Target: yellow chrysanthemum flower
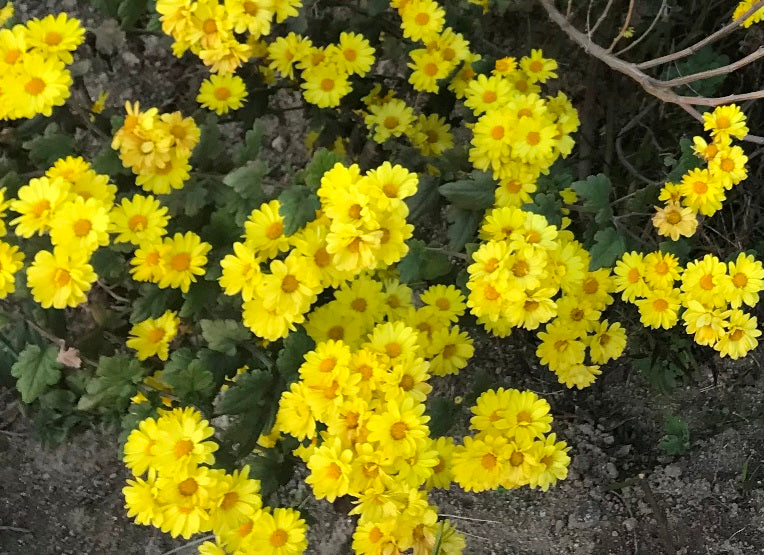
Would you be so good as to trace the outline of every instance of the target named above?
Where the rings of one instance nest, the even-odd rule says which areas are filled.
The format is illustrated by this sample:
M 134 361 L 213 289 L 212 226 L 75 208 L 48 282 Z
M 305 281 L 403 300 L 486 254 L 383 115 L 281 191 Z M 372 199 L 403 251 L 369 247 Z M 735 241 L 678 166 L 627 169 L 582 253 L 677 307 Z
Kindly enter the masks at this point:
M 78 19 L 69 18 L 65 12 L 57 15 L 49 15 L 41 19 L 32 19 L 26 23 L 27 33 L 26 39 L 28 46 L 37 50 L 47 56 L 52 55 L 66 64 L 71 64 L 73 60 L 72 52 L 84 41 L 85 30 Z
M 231 110 L 237 110 L 242 107 L 247 96 L 247 91 L 243 80 L 238 75 L 224 75 L 214 74 L 202 82 L 196 100 L 205 108 L 215 111 L 219 116 L 227 113 Z
M 739 139 L 744 138 L 748 133 L 748 129 L 746 125 L 746 117 L 740 108 L 735 104 L 716 107 L 712 112 L 707 112 L 703 114 L 704 130 L 710 131 L 715 141 L 718 139 L 722 140 L 732 137 Z
M 108 231 L 110 222 L 108 208 L 101 202 L 93 198 L 85 200 L 81 197 L 77 197 L 72 201 L 64 203 L 56 213 L 50 224 L 51 228 L 50 235 L 52 244 L 62 246 L 70 250 L 81 250 L 85 252 L 92 252 L 100 246 L 108 245 L 109 241 Z
M 158 242 L 166 233 L 167 217 L 168 209 L 152 196 L 136 195 L 129 198 L 123 198 L 119 204 L 113 208 L 110 214 L 110 232 L 118 234 L 114 239 L 115 243 L 129 242 L 135 245 Z
M 188 292 L 191 283 L 196 281 L 196 276 L 205 274 L 206 255 L 211 248 L 210 244 L 202 241 L 196 233 L 190 231 L 183 234 L 177 233 L 171 238 L 164 238 L 164 245 L 168 248 L 163 254 L 165 270 L 164 274 L 159 281 L 159 288 L 169 287 L 178 288 L 183 292 Z
M 86 301 L 86 294 L 97 277 L 92 267 L 88 262 L 89 252 L 66 250 L 60 247 L 55 247 L 52 253 L 48 251 L 42 250 L 37 253 L 33 262 L 27 270 L 27 284 L 31 291 L 34 299 L 44 308 L 55 308 L 60 309 L 77 306 Z
M 13 246 L 0 240 L 0 298 L 4 298 L 15 291 L 15 275 L 23 266 L 24 255 L 17 246 Z
M 35 234 L 41 235 L 50 228 L 50 224 L 56 212 L 67 199 L 70 192 L 69 185 L 59 178 L 53 179 L 42 177 L 32 179 L 28 184 L 21 187 L 17 193 L 18 199 L 11 202 L 10 208 L 19 213 L 18 217 L 10 221 L 10 225 L 16 225 L 15 233 L 21 237 L 28 238 Z
M 180 320 L 175 312 L 168 310 L 158 318 L 154 319 L 150 318 L 136 324 L 131 328 L 129 337 L 126 343 L 127 347 L 137 350 L 136 357 L 140 360 L 144 360 L 156 354 L 160 360 L 167 361 L 169 344 L 176 337 Z

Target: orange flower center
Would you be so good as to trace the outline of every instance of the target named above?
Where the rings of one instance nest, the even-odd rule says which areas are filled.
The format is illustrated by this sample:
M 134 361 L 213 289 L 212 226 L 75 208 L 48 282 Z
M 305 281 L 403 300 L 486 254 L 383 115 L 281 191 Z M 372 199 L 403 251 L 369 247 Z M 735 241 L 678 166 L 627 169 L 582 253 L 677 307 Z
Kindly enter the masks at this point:
M 282 236 L 283 232 L 283 224 L 280 222 L 274 222 L 269 224 L 267 228 L 265 233 L 267 238 L 271 240 L 275 240 Z
M 735 168 L 735 164 L 733 160 L 728 158 L 726 158 L 721 161 L 720 165 L 722 170 L 726 172 L 732 172 Z
M 403 390 L 408 392 L 412 390 L 415 386 L 415 382 L 412 376 L 405 374 L 401 379 L 399 383 L 399 387 Z
M 492 127 L 491 134 L 491 136 L 496 140 L 500 140 L 504 137 L 505 131 L 503 126 L 499 125 Z
M 604 347 L 605 346 L 610 342 L 610 336 L 606 334 L 604 334 L 600 336 L 599 340 L 599 344 Z
M 4 59 L 5 63 L 11 65 L 15 63 L 20 58 L 22 53 L 19 49 L 11 49 L 6 52 Z
M 214 19 L 210 18 L 206 19 L 202 26 L 203 32 L 208 35 L 216 33 L 218 29 L 217 25 Z
M 386 304 L 391 308 L 396 309 L 400 307 L 401 306 L 401 302 L 399 298 L 395 295 L 391 295 L 386 299 Z
M 287 274 L 282 280 L 281 287 L 282 291 L 289 294 L 295 291 L 299 286 L 299 282 L 292 274 Z
M 682 217 L 680 211 L 676 210 L 670 210 L 666 212 L 666 221 L 671 225 L 676 225 L 682 221 Z
M 446 61 L 450 61 L 454 59 L 456 55 L 456 54 L 455 50 L 449 47 L 445 47 L 441 52 L 441 57 Z
M 25 91 L 29 94 L 35 96 L 39 95 L 45 90 L 46 86 L 45 82 L 41 78 L 34 77 L 27 82 L 25 86 Z
M 328 266 L 331 262 L 332 257 L 324 247 L 320 247 L 314 254 L 314 261 L 317 266 L 322 268 Z
M 729 339 L 732 341 L 738 341 L 743 337 L 744 333 L 742 329 L 736 329 L 729 335 Z
M 554 343 L 554 347 L 558 352 L 562 352 L 566 350 L 569 344 L 568 340 L 559 340 Z
M 496 289 L 489 285 L 488 284 L 485 288 L 484 295 L 486 299 L 491 301 L 496 300 L 500 297 L 499 293 Z
M 522 452 L 516 451 L 511 455 L 509 461 L 511 465 L 516 467 L 521 465 L 524 461 L 524 456 Z
M 162 340 L 165 335 L 165 330 L 160 327 L 152 329 L 148 332 L 147 337 L 151 343 L 157 343 Z
M 516 194 L 520 192 L 522 188 L 522 183 L 518 180 L 510 180 L 505 183 L 505 187 L 507 191 L 513 194 Z
M 430 15 L 425 12 L 420 12 L 415 16 L 414 21 L 418 26 L 422 26 L 427 25 L 430 19 Z
M 660 298 L 655 300 L 652 302 L 653 308 L 656 312 L 663 312 L 668 309 L 669 305 L 669 303 L 664 299 Z
M 178 490 L 181 495 L 186 496 L 190 496 L 194 494 L 198 489 L 198 485 L 195 479 L 191 477 L 189 477 L 178 484 Z
M 385 351 L 389 357 L 394 358 L 400 356 L 402 349 L 400 345 L 396 342 L 392 342 L 385 345 Z
M 481 464 L 485 469 L 489 470 L 494 469 L 497 463 L 497 457 L 491 453 L 487 453 L 482 456 L 481 460 Z
M 575 308 L 577 309 L 572 310 L 570 314 L 571 320 L 576 321 L 580 321 L 583 319 L 584 315 L 584 311 L 579 308 Z
M 432 77 L 436 75 L 438 71 L 438 67 L 435 63 L 431 62 L 428 62 L 423 68 L 423 72 L 427 75 L 431 77 Z
M 443 348 L 442 353 L 442 357 L 446 359 L 449 359 L 455 355 L 457 350 L 456 345 L 452 344 L 448 344 Z
M 136 214 L 128 220 L 128 226 L 131 231 L 135 232 L 139 232 L 145 230 L 147 226 L 148 222 L 145 216 L 140 214 Z
M 533 312 L 537 310 L 538 309 L 540 305 L 538 301 L 534 300 L 528 300 L 524 303 L 524 307 L 525 311 L 529 312 Z
M 50 202 L 46 199 L 42 199 L 33 204 L 30 211 L 37 218 L 41 217 L 44 212 L 50 209 Z
M 530 131 L 527 135 L 526 139 L 527 143 L 533 146 L 534 146 L 538 145 L 541 139 L 540 134 L 541 133 L 534 131 Z
M 362 206 L 359 204 L 354 204 L 349 208 L 348 212 L 348 216 L 352 219 L 360 219 L 362 214 Z
M 729 127 L 730 125 L 730 121 L 728 117 L 724 116 L 721 116 L 716 119 L 717 128 L 721 129 L 725 129 Z
M 190 266 L 190 255 L 187 253 L 180 253 L 173 256 L 171 260 L 171 266 L 175 271 L 180 272 L 188 270 Z
M 532 60 L 528 66 L 528 67 L 531 72 L 537 73 L 542 71 L 543 69 L 543 64 L 541 61 L 537 60 Z
M 393 424 L 390 429 L 390 433 L 391 437 L 395 440 L 401 440 L 405 438 L 408 430 L 406 423 L 401 421 L 398 421 Z
M 515 277 L 522 277 L 526 276 L 529 272 L 529 266 L 527 262 L 523 260 L 517 260 L 512 267 L 512 271 Z
M 280 547 L 284 546 L 287 542 L 288 536 L 287 532 L 281 529 L 277 529 L 270 535 L 269 542 L 272 547 Z
M 231 95 L 231 92 L 229 88 L 224 86 L 220 86 L 215 89 L 214 94 L 215 98 L 220 101 L 225 101 L 229 99 Z
M 336 341 L 344 339 L 345 334 L 343 326 L 334 326 L 328 330 L 327 335 L 328 338 Z
M 738 272 L 732 277 L 732 281 L 736 288 L 742 288 L 746 286 L 748 281 L 747 277 L 744 273 Z
M 61 34 L 54 31 L 50 31 L 45 34 L 44 39 L 43 39 L 46 44 L 50 46 L 57 46 L 62 42 L 63 38 Z
M 229 510 L 233 508 L 237 503 L 239 499 L 239 496 L 237 492 L 231 491 L 224 494 L 223 499 L 221 503 L 221 508 L 224 510 Z
M 71 278 L 70 273 L 66 270 L 62 268 L 57 268 L 54 273 L 53 278 L 54 283 L 59 287 L 63 287 L 70 283 Z
M 519 119 L 520 118 L 527 117 L 531 117 L 534 113 L 528 108 L 523 108 L 519 110 L 517 114 Z
M 496 258 L 491 258 L 485 262 L 484 267 L 485 272 L 490 273 L 494 272 L 498 267 L 500 261 Z
M 332 91 L 335 87 L 335 82 L 333 79 L 329 78 L 324 78 L 320 83 L 320 87 L 323 91 L 328 92 Z
M 243 8 L 246 13 L 251 16 L 255 16 L 256 15 L 258 11 L 258 7 L 256 3 L 248 0 L 243 3 Z
M 368 306 L 368 304 L 366 300 L 362 298 L 357 298 L 352 301 L 350 305 L 352 309 L 358 312 L 365 312 Z
M 192 441 L 184 438 L 175 443 L 173 449 L 173 453 L 176 458 L 179 459 L 189 454 L 192 450 L 194 445 Z
M 528 89 L 528 85 L 527 81 L 523 80 L 518 80 L 518 81 L 514 83 L 516 89 L 520 92 L 526 92 Z
M 446 298 L 442 297 L 438 299 L 437 299 L 435 303 L 436 304 L 437 308 L 443 311 L 449 310 L 451 308 L 451 304 L 449 300 Z
M 636 268 L 631 268 L 633 269 L 630 269 L 627 275 L 627 279 L 629 283 L 637 283 L 641 277 L 640 271 Z
M 374 544 L 380 541 L 384 535 L 382 531 L 376 526 L 369 531 L 368 539 L 370 543 Z
M 583 291 L 588 294 L 594 294 L 598 292 L 599 286 L 598 281 L 594 278 L 590 278 L 585 280 L 583 284 Z
M 482 99 L 484 103 L 492 103 L 496 101 L 497 99 L 497 93 L 494 91 L 490 90 L 483 92 Z
M 73 228 L 74 232 L 77 237 L 84 237 L 88 235 L 92 228 L 92 224 L 89 220 L 85 219 L 79 219 L 73 224 Z
M 341 477 L 342 473 L 341 468 L 336 463 L 332 462 L 327 466 L 326 471 L 326 476 L 332 480 L 336 480 Z
M 699 283 L 700 287 L 705 290 L 709 291 L 713 289 L 714 285 L 713 276 L 712 274 L 705 274 L 700 278 Z
M 329 357 L 322 360 L 319 366 L 319 370 L 322 372 L 330 372 L 336 367 L 337 363 L 337 359 L 333 357 Z
M 700 181 L 696 181 L 693 185 L 693 189 L 695 193 L 700 195 L 705 194 L 708 190 L 708 186 L 706 182 Z
M 661 261 L 655 264 L 654 269 L 656 273 L 660 275 L 664 275 L 668 274 L 669 270 L 669 266 L 668 265 L 665 261 L 661 260 Z

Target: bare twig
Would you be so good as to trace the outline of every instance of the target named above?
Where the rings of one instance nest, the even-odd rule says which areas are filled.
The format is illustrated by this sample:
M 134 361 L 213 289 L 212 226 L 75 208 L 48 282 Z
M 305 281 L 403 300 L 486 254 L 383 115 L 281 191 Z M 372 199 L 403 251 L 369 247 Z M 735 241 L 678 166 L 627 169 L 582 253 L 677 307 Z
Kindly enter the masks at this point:
M 689 56 L 700 50 L 704 47 L 717 41 L 735 30 L 749 17 L 759 9 L 764 7 L 764 0 L 759 0 L 745 13 L 718 31 L 690 46 L 684 49 L 662 57 L 656 58 L 637 64 L 638 69 L 645 69 L 653 67 Z
M 161 555 L 171 555 L 179 552 L 183 550 L 200 544 L 208 540 L 214 539 L 216 537 L 213 535 L 208 535 L 201 538 L 187 543 L 183 545 L 165 552 Z
M 616 52 L 615 55 L 620 55 L 626 52 L 634 47 L 644 40 L 648 36 L 655 26 L 664 12 L 666 8 L 667 0 L 662 0 L 662 3 L 656 15 L 652 21 L 650 25 L 645 32 L 632 42 L 630 44 Z
M 704 79 L 727 74 L 737 70 L 763 57 L 764 57 L 764 46 L 758 48 L 755 52 L 731 64 L 701 72 L 664 81 L 664 86 L 670 87 L 674 87 L 683 85 Z
M 749 100 L 764 98 L 764 90 L 755 91 L 747 93 L 729 95 L 723 97 L 681 96 L 674 92 L 668 82 L 651 77 L 640 70 L 637 64 L 624 61 L 590 40 L 588 36 L 577 29 L 556 9 L 552 0 L 539 0 L 551 18 L 570 39 L 591 55 L 615 70 L 629 77 L 638 83 L 645 91 L 666 103 L 677 104 L 697 119 L 703 119 L 691 106 L 716 106 Z M 742 140 L 759 144 L 764 144 L 764 137 L 749 135 Z M 764 8 L 764 0 L 759 0 L 758 5 Z
M 610 10 L 613 0 L 608 0 L 608 1 L 602 13 L 592 28 L 588 30 L 588 36 L 591 38 L 598 28 L 602 22 L 603 22 Z
M 627 14 L 624 23 L 617 36 L 615 37 L 607 50 L 609 52 L 611 52 L 615 46 L 624 35 L 629 27 L 631 19 L 633 12 L 634 4 L 634 0 L 629 0 L 629 4 Z
M 31 530 L 19 527 L 9 526 L 0 526 L 0 531 L 9 531 L 21 533 L 32 533 Z

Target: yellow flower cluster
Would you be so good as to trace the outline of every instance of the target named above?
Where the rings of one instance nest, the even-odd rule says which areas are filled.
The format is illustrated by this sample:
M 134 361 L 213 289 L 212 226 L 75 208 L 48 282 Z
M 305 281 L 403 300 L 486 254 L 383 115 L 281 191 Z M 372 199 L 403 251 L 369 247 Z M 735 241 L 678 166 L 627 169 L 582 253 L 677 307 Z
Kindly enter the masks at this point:
M 200 547 L 200 552 L 270 555 L 294 555 L 304 552 L 307 546 L 306 524 L 298 511 L 290 508 L 269 508 L 262 505 L 259 480 L 249 478 L 249 466 L 229 474 L 222 470 L 211 468 L 218 445 L 211 438 L 215 431 L 197 410 L 190 408 L 161 411 L 158 419 L 146 418 L 128 437 L 124 451 L 124 462 L 133 475 L 123 490 L 128 515 L 139 524 L 157 527 L 175 537 L 189 538 L 196 533 L 213 531 L 217 542 Z
M 689 170 L 682 178 L 680 184 L 666 183 L 658 198 L 666 202 L 663 208 L 657 208 L 652 222 L 658 234 L 676 240 L 681 236 L 689 237 L 695 233 L 698 223 L 697 214 L 711 216 L 722 207 L 722 202 L 726 199 L 725 192 L 747 178 L 746 164 L 748 160 L 740 146 L 732 146 L 732 138 L 742 139 L 748 132 L 745 116 L 737 105 L 719 106 L 712 112 L 704 114 L 704 129 L 711 132 L 712 139 L 710 143 L 700 136 L 693 137 L 695 153 L 707 163 L 706 167 Z
M 69 96 L 72 79 L 67 66 L 73 62 L 72 54 L 83 41 L 85 31 L 78 20 L 61 13 L 57 16 L 49 15 L 42 19 L 30 19 L 26 25 L 16 25 L 10 29 L 0 29 L 0 121 L 34 117 L 37 113 L 50 117 L 53 107 L 63 105 Z M 2 13 L 3 19 L 10 14 Z
M 363 35 L 351 32 L 341 32 L 338 43 L 328 45 L 324 47 L 314 46 L 309 38 L 293 33 L 277 38 L 268 46 L 269 68 L 291 79 L 295 79 L 295 68 L 301 70 L 303 95 L 306 101 L 321 108 L 334 107 L 338 106 L 342 98 L 352 91 L 349 79 L 352 75 L 365 76 L 375 62 L 374 49 Z
M 145 360 L 151 356 L 156 355 L 165 362 L 169 355 L 168 351 L 170 342 L 174 339 L 177 334 L 180 321 L 175 312 L 168 310 L 157 319 L 149 318 L 133 326 L 130 332 L 131 336 L 126 343 L 127 347 L 137 350 L 136 356 L 140 360 Z
M 151 108 L 145 112 L 141 111 L 138 101 L 132 104 L 127 102 L 125 108 L 127 114 L 123 125 L 115 134 L 112 141 L 112 148 L 119 151 L 119 155 L 124 167 L 129 168 L 137 175 L 136 183 L 146 191 L 158 194 L 166 194 L 175 189 L 181 189 L 189 177 L 190 166 L 189 159 L 200 138 L 200 131 L 191 117 L 184 118 L 180 112 L 166 113 L 159 114 L 157 108 Z
M 589 272 L 590 255 L 569 231 L 549 224 L 545 217 L 513 207 L 499 207 L 488 211 L 480 230 L 481 246 L 472 254 L 473 262 L 468 268 L 469 278 L 467 285 L 470 293 L 467 304 L 480 323 L 497 336 L 506 337 L 514 326 L 536 331 L 542 324 L 547 324 L 545 331 L 538 334 L 541 342 L 536 355 L 556 373 L 560 382 L 568 386 L 582 388 L 590 385 L 601 372 L 599 365 L 621 355 L 626 343 L 625 332 L 619 323 L 609 324 L 607 320 L 600 321 L 602 312 L 612 303 L 613 281 L 607 268 Z M 591 364 L 585 364 L 587 346 Z
M 336 287 L 364 272 L 387 267 L 399 261 L 409 251 L 405 241 L 411 237 L 414 227 L 405 222 L 409 209 L 403 200 L 417 191 L 418 177 L 403 167 L 386 162 L 362 175 L 357 164 L 346 167 L 338 163 L 323 175 L 318 191 L 321 207 L 314 219 L 296 233 L 287 237 L 284 232 L 284 221 L 279 211 L 280 203 L 275 199 L 253 211 L 245 224 L 244 243 L 234 243 L 234 253 L 226 256 L 221 262 L 222 272 L 219 282 L 227 296 L 241 294 L 243 302 L 243 322 L 257 335 L 270 341 L 285 337 L 301 323 L 319 293 L 328 287 Z M 283 260 L 275 257 L 286 250 L 287 254 Z
M 689 262 L 683 269 L 675 255 L 656 251 L 646 255 L 636 252 L 626 253 L 615 266 L 616 291 L 621 291 L 623 300 L 636 304 L 639 309 L 642 323 L 647 327 L 668 329 L 673 327 L 681 317 L 686 330 L 698 344 L 712 346 L 723 357 L 740 358 L 756 347 L 761 334 L 756 317 L 745 313 L 740 307 L 744 305 L 755 307 L 759 300 L 759 293 L 764 287 L 764 267 L 753 256 L 740 253 L 735 260 L 726 264 L 713 255 L 707 254 L 702 259 Z
M 567 478 L 569 460 L 567 443 L 556 441 L 556 434 L 545 435 L 551 430 L 552 417 L 549 404 L 532 392 L 500 389 L 483 392 L 472 409 L 471 429 L 478 431 L 475 436 L 465 436 L 463 445 L 456 446 L 451 456 L 454 480 L 466 490 L 477 492 L 500 487 L 512 489 L 527 485 L 533 488 L 538 487 L 545 491 L 559 480 Z
M 449 488 L 452 478 L 450 459 L 454 447 L 452 438 L 430 439 L 424 402 L 432 388 L 428 383 L 433 356 L 420 347 L 420 333 L 402 320 L 394 320 L 377 324 L 356 349 L 341 340 L 322 341 L 307 355 L 299 371 L 300 379 L 282 395 L 276 421 L 277 430 L 311 442 L 295 451 L 307 463 L 310 473 L 307 479 L 317 498 L 332 501 L 341 496 L 352 495 L 355 507 L 349 513 L 360 515 L 353 544 L 356 553 L 397 553 L 413 548 L 415 553 L 432 552 L 438 527 L 437 509 L 428 503 L 427 491 L 433 487 Z M 461 553 L 464 539 L 445 520 L 441 553 Z M 472 353 L 471 344 L 463 343 L 468 348 L 463 365 Z M 375 308 L 384 315 L 380 301 Z M 327 431 L 318 432 L 323 423 Z
M 559 156 L 566 157 L 572 150 L 574 143 L 571 134 L 577 130 L 579 123 L 577 112 L 563 92 L 553 97 L 541 98 L 539 85 L 556 76 L 557 62 L 544 58 L 541 50 L 533 50 L 531 56 L 522 58 L 518 67 L 514 58 L 504 58 L 497 60 L 491 76 L 480 75 L 467 83 L 465 105 L 473 110 L 477 120 L 473 127 L 473 135 L 470 159 L 475 168 L 489 172 L 500 182 L 496 192 L 496 205 L 519 207 L 531 200 L 530 195 L 536 191 L 536 181 L 540 175 L 548 173 L 550 167 Z
M 756 4 L 757 0 L 741 0 L 735 9 L 732 16 L 733 21 L 741 17 Z M 742 26 L 747 28 L 754 24 L 764 20 L 764 5 L 761 8 L 757 10 L 750 16 L 743 21 Z

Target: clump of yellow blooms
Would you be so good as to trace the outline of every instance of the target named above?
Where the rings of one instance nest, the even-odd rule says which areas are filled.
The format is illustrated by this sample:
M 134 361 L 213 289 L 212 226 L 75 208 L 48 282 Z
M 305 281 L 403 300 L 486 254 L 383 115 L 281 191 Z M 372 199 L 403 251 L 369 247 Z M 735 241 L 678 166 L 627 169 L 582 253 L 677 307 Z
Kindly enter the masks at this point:
M 401 166 L 386 162 L 362 175 L 357 164 L 346 167 L 339 163 L 324 174 L 317 193 L 322 205 L 316 217 L 296 233 L 286 237 L 278 199 L 271 201 L 252 211 L 245 225 L 244 242 L 233 244 L 234 253 L 226 256 L 221 262 L 222 272 L 219 283 L 227 295 L 241 295 L 243 302 L 243 321 L 256 335 L 271 341 L 284 337 L 305 319 L 305 315 L 319 294 L 327 287 L 337 287 L 363 273 L 395 264 L 409 251 L 405 241 L 412 237 L 413 227 L 407 223 L 408 207 L 403 200 L 417 192 L 418 177 Z M 286 252 L 284 259 L 276 258 L 281 252 Z
M 135 182 L 146 191 L 157 194 L 168 194 L 174 189 L 181 189 L 189 177 L 190 166 L 189 159 L 200 138 L 200 131 L 192 117 L 184 117 L 178 112 L 160 114 L 155 107 L 141 112 L 139 102 L 132 103 L 128 102 L 125 107 L 127 114 L 123 125 L 115 134 L 112 141 L 112 148 L 119 151 L 119 156 L 124 167 L 130 168 L 137 177 Z
M 733 21 L 741 17 L 756 4 L 757 0 L 741 0 L 739 3 L 733 13 L 732 18 Z M 764 20 L 764 6 L 757 10 L 751 15 L 743 21 L 742 26 L 747 28 L 754 24 Z
M 38 114 L 50 116 L 54 107 L 63 105 L 69 96 L 72 79 L 68 67 L 73 61 L 72 54 L 83 41 L 85 31 L 78 20 L 61 13 L 56 16 L 49 15 L 42 19 L 31 19 L 24 25 L 18 24 L 9 29 L 0 28 L 0 121 L 31 118 Z M 13 6 L 9 4 L 0 11 L 0 27 L 13 15 Z
M 753 256 L 740 253 L 735 260 L 725 264 L 712 254 L 705 255 L 702 259 L 690 261 L 683 268 L 675 255 L 658 251 L 647 254 L 633 252 L 624 254 L 615 267 L 616 290 L 621 292 L 624 300 L 635 304 L 639 309 L 641 321 L 645 327 L 671 329 L 681 319 L 687 331 L 699 345 L 707 345 L 718 351 L 722 357 L 727 356 L 733 359 L 743 357 L 758 345 L 757 337 L 761 336 L 756 317 L 743 311 L 742 305 L 755 308 L 759 300 L 759 293 L 764 287 L 764 267 Z
M 583 388 L 591 384 L 601 372 L 600 365 L 621 356 L 626 343 L 625 331 L 619 323 L 601 319 L 602 312 L 613 302 L 614 283 L 608 268 L 589 271 L 590 255 L 569 231 L 549 224 L 545 217 L 513 207 L 502 207 L 489 210 L 480 229 L 480 237 L 484 241 L 472 256 L 474 262 L 468 267 L 469 277 L 467 287 L 471 291 L 467 303 L 480 323 L 497 336 L 506 338 L 516 326 L 532 331 L 547 325 L 538 335 L 541 342 L 536 352 L 542 362 L 557 374 L 559 381 L 570 387 Z
M 260 482 L 249 477 L 249 466 L 230 473 L 210 467 L 215 463 L 214 453 L 219 447 L 211 438 L 215 431 L 194 408 L 177 409 L 159 410 L 159 418 L 146 418 L 129 434 L 124 450 L 124 462 L 133 475 L 123 490 L 128 515 L 138 524 L 154 526 L 175 537 L 189 538 L 196 533 L 212 531 L 216 537 L 216 543 L 208 542 L 199 548 L 201 553 L 214 549 L 221 553 L 251 553 L 279 555 L 301 554 L 307 547 L 306 524 L 297 510 L 289 508 L 271 508 L 263 505 L 260 495 Z
M 705 130 L 710 131 L 712 139 L 710 143 L 700 136 L 695 136 L 693 140 L 695 153 L 707 163 L 706 167 L 689 170 L 681 179 L 680 184 L 666 183 L 658 197 L 667 203 L 661 208 L 656 207 L 656 213 L 652 221 L 659 235 L 669 237 L 675 241 L 681 236 L 689 237 L 695 234 L 698 224 L 698 215 L 711 216 L 720 209 L 726 197 L 725 192 L 747 178 L 746 164 L 748 160 L 741 147 L 732 145 L 732 138 L 742 139 L 748 132 L 745 116 L 737 105 L 719 106 L 711 112 L 703 115 Z

